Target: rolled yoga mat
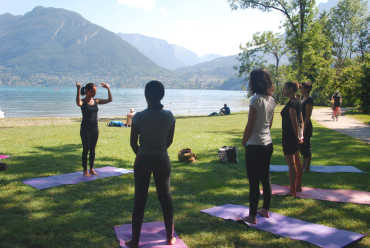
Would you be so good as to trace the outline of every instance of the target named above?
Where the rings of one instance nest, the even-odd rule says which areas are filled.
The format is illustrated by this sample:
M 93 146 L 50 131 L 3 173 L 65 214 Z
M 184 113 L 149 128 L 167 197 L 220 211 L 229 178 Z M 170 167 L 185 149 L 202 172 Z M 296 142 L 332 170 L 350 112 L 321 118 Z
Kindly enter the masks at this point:
M 148 223 L 143 223 L 142 227 L 141 232 L 139 247 L 142 248 L 151 248 L 149 247 L 158 248 L 187 248 L 186 244 L 175 234 L 176 240 L 176 245 L 167 245 L 166 234 L 165 227 L 163 222 L 150 222 Z M 131 232 L 132 224 L 123 224 L 125 225 L 115 226 L 114 229 L 121 248 L 127 248 L 125 242 L 131 240 Z
M 108 177 L 119 176 L 126 174 L 132 173 L 134 171 L 121 168 L 112 167 L 108 165 L 107 167 L 97 168 L 95 169 L 98 175 L 96 176 L 84 177 L 82 171 L 78 172 L 71 173 L 53 176 L 36 178 L 29 179 L 22 181 L 26 184 L 38 189 L 44 189 L 58 186 L 63 185 L 74 184 L 78 184 L 78 183 L 91 181 Z
M 363 171 L 352 166 L 338 166 L 340 165 L 332 166 L 319 166 L 314 165 L 310 166 L 310 172 L 329 173 L 339 173 L 343 172 L 350 173 L 364 173 Z M 288 172 L 289 170 L 288 166 L 286 165 L 270 165 L 270 171 L 273 172 Z
M 0 155 L 0 161 L 2 159 L 6 159 L 10 157 L 9 155 Z
M 361 234 L 329 227 L 323 225 L 315 224 L 289 217 L 284 216 L 276 213 L 270 212 L 270 217 L 268 218 L 257 216 L 257 224 L 252 224 L 245 222 L 244 223 L 251 227 L 285 237 L 297 240 L 305 241 L 323 248 L 340 248 L 348 245 L 361 239 L 365 236 Z M 249 208 L 244 206 L 231 204 L 227 204 L 222 206 L 218 206 L 200 211 L 223 219 L 230 219 L 236 221 L 240 221 L 241 218 L 248 216 L 249 212 Z
M 362 204 L 370 205 L 370 192 L 352 190 L 338 189 L 323 189 L 317 188 L 303 187 L 301 192 L 297 192 L 296 196 L 301 198 L 330 201 L 335 202 Z M 272 184 L 272 195 L 289 195 L 290 193 L 289 186 L 284 186 Z

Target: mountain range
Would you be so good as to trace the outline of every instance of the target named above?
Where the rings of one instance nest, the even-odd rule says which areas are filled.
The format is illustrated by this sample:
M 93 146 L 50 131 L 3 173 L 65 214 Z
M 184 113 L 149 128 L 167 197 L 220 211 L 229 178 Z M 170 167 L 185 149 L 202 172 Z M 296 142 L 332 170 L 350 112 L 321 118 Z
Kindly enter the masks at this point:
M 183 47 L 174 44 L 170 44 L 164 40 L 139 34 L 129 34 L 117 33 L 121 38 L 129 43 L 136 48 L 142 53 L 149 58 L 158 65 L 167 69 L 172 70 L 205 62 L 221 57 L 221 55 L 214 54 L 210 54 L 200 57 L 195 53 Z

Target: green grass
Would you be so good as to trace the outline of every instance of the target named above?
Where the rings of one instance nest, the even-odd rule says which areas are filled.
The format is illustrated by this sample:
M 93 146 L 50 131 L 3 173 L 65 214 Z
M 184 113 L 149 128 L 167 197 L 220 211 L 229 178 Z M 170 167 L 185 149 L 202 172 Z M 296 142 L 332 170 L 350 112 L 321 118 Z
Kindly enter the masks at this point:
M 48 176 L 80 170 L 81 145 L 78 121 L 63 125 L 32 126 L 9 128 L 0 128 L 0 153 L 12 155 L 11 159 L 6 160 L 9 169 L 0 173 L 0 248 L 17 248 L 92 247 L 106 248 L 119 247 L 112 226 L 130 222 L 133 203 L 133 175 L 126 175 L 98 180 L 91 182 L 53 188 L 39 191 L 23 184 L 22 180 L 35 177 Z M 200 210 L 214 206 L 228 203 L 248 205 L 248 185 L 244 164 L 244 153 L 240 144 L 242 132 L 246 123 L 246 112 L 224 117 L 186 117 L 178 118 L 174 143 L 169 151 L 172 162 L 172 190 L 175 212 L 175 227 L 177 232 L 189 247 L 231 247 L 235 248 L 248 247 L 315 247 L 307 243 L 278 237 L 269 233 L 246 227 L 240 224 L 226 221 L 200 213 Z M 311 222 L 365 234 L 369 232 L 370 214 L 370 206 L 338 203 L 288 197 L 272 196 L 271 211 Z M 369 173 L 370 149 L 369 145 L 314 124 L 313 149 L 313 165 L 352 165 Z M 109 128 L 100 122 L 100 135 L 97 148 L 96 167 L 109 166 L 132 168 L 134 155 L 129 146 L 129 129 L 121 128 Z M 347 189 L 370 191 L 369 174 L 357 174 L 347 173 L 327 174 L 310 173 L 304 175 L 304 185 L 318 188 Z M 272 132 L 274 144 L 273 164 L 285 164 L 281 144 L 281 123 L 280 114 L 276 113 Z M 154 185 L 151 184 L 145 215 L 145 221 L 162 221 L 162 216 Z M 236 145 L 239 150 L 239 165 L 224 164 L 217 162 L 217 149 L 224 145 Z M 196 164 L 177 163 L 177 152 L 184 147 L 190 147 L 197 153 L 199 160 Z M 271 183 L 288 185 L 288 173 L 271 173 Z M 370 247 L 370 238 L 366 237 L 350 247 Z
M 352 117 L 360 121 L 366 123 L 364 124 L 370 125 L 370 114 L 366 114 L 355 110 L 356 111 L 348 111 L 343 114 L 349 116 L 347 117 Z

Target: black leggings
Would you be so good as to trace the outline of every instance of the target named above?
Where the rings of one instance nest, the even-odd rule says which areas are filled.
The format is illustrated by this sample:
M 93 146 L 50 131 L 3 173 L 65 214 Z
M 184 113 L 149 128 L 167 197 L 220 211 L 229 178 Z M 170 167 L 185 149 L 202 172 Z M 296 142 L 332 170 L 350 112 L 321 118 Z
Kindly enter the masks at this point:
M 90 168 L 91 170 L 94 166 L 95 154 L 95 148 L 97 143 L 99 132 L 97 127 L 95 128 L 81 128 L 80 133 L 81 138 L 83 147 L 82 156 L 82 165 L 84 170 L 87 170 L 87 155 L 89 151 L 89 162 Z
M 143 222 L 145 205 L 146 204 L 151 174 L 153 172 L 158 198 L 160 202 L 163 213 L 167 236 L 167 239 L 172 238 L 174 231 L 172 198 L 170 192 L 170 180 L 171 164 L 167 155 L 162 156 L 152 155 L 137 155 L 134 166 L 135 191 L 134 208 L 132 216 L 132 239 L 135 243 L 139 242 L 141 227 Z
M 246 148 L 246 154 L 245 152 L 246 160 L 246 166 L 247 174 L 249 181 L 249 186 L 250 216 L 256 216 L 257 212 L 259 196 L 260 196 L 259 182 L 262 181 L 263 191 L 263 195 L 264 199 L 263 208 L 268 210 L 270 206 L 271 194 L 271 187 L 269 173 L 270 162 L 273 151 L 273 144 L 265 145 L 248 145 Z

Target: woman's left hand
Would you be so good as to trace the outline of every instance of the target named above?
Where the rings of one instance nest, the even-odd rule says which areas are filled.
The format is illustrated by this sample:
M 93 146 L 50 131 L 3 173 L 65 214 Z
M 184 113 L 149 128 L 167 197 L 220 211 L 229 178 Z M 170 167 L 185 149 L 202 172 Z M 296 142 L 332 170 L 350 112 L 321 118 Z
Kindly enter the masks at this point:
M 103 88 L 109 89 L 110 88 L 109 84 L 108 84 L 104 82 L 102 82 L 101 85 Z

